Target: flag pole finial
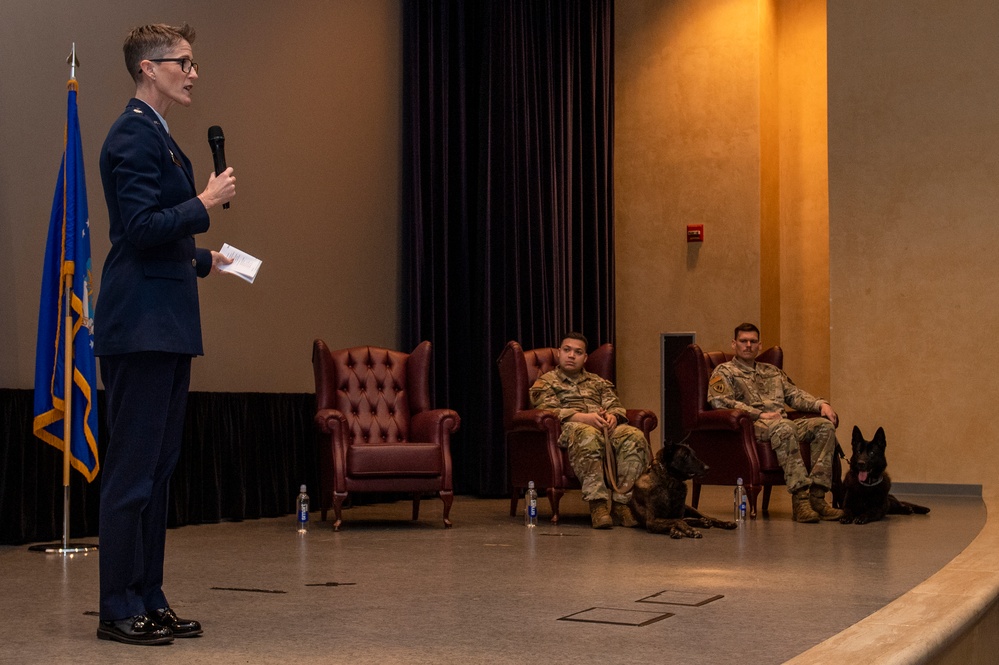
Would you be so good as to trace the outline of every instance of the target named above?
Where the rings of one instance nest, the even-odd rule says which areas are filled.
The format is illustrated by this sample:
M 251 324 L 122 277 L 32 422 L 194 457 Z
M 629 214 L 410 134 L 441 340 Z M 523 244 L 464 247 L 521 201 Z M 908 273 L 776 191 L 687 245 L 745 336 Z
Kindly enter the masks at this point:
M 76 69 L 79 65 L 79 62 L 76 56 L 75 42 L 73 42 L 70 56 L 68 57 L 66 62 L 70 65 L 70 79 L 75 80 L 76 76 L 75 73 Z

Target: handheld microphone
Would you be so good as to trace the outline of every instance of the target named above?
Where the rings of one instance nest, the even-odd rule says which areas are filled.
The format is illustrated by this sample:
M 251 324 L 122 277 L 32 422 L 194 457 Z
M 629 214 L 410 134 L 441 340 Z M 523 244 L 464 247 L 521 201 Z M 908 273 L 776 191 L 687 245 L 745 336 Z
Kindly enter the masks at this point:
M 225 141 L 223 132 L 220 126 L 215 125 L 208 128 L 208 139 L 212 152 L 213 157 L 215 174 L 219 175 L 227 169 L 224 149 L 224 143 Z M 229 209 L 229 202 L 223 203 L 223 209 Z

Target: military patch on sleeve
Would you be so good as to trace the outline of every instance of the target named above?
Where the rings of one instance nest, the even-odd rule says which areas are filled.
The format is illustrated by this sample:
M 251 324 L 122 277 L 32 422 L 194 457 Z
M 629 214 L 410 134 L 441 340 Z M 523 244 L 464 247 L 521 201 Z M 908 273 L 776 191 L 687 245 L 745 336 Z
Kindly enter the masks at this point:
M 724 377 L 717 375 L 710 379 L 709 386 L 709 390 L 713 393 L 721 395 L 726 393 L 729 389 Z

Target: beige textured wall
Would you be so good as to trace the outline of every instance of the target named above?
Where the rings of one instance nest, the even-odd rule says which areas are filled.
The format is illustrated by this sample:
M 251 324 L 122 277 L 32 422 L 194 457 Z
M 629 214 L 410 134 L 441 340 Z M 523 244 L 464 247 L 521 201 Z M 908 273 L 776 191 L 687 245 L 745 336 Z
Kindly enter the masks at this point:
M 694 331 L 702 348 L 729 350 L 733 326 L 747 319 L 762 325 L 764 345 L 780 343 L 788 350 L 787 366 L 801 385 L 818 394 L 828 394 L 828 260 L 825 139 L 825 2 L 798 0 L 675 1 L 623 2 L 616 5 L 615 214 L 617 252 L 619 387 L 626 402 L 648 408 L 659 405 L 658 333 L 672 331 Z M 690 223 L 705 223 L 704 245 L 686 245 L 683 227 Z
M 70 44 L 75 40 L 81 65 L 79 105 L 86 163 L 95 274 L 99 275 L 108 248 L 107 218 L 98 169 L 98 153 L 107 130 L 134 90 L 122 63 L 121 44 L 128 29 L 141 23 L 189 21 L 199 32 L 193 49 L 201 71 L 191 108 L 173 107 L 167 117 L 172 133 L 194 163 L 197 181 L 206 182 L 212 164 L 205 133 L 215 123 L 225 130 L 228 163 L 236 168 L 238 194 L 229 211 L 213 211 L 211 231 L 198 238 L 203 246 L 216 248 L 226 241 L 264 260 L 256 284 L 214 276 L 200 282 L 206 357 L 194 361 L 194 390 L 283 392 L 312 391 L 311 339 L 321 335 L 335 348 L 365 343 L 392 345 L 398 343 L 398 242 L 401 150 L 401 12 L 398 0 L 289 0 L 279 3 L 107 0 L 93 2 L 6 0 L 0 4 L 0 264 L 0 334 L 5 350 L 0 356 L 0 387 L 26 388 L 32 386 L 40 272 L 51 201 L 62 148 Z
M 797 383 L 818 396 L 830 396 L 828 181 L 826 66 L 826 0 L 776 0 L 778 83 L 776 111 L 779 134 L 779 152 L 780 336 L 780 342 L 785 351 L 785 368 Z
M 760 315 L 755 322 L 766 334 L 768 345 L 781 344 L 781 134 L 779 105 L 781 77 L 779 38 L 780 34 L 779 14 L 775 0 L 762 0 L 758 3 L 760 19 L 759 43 L 760 47 L 760 173 L 761 177 L 760 208 L 760 266 L 761 272 Z
M 615 220 L 617 313 L 618 383 L 624 403 L 658 409 L 660 402 L 659 333 L 696 330 L 698 341 L 707 348 L 717 348 L 731 340 L 733 325 L 743 320 L 757 320 L 760 312 L 760 22 L 756 3 L 737 0 L 629 0 L 615 5 Z M 685 227 L 689 223 L 705 224 L 704 245 L 686 244 Z
M 999 5 L 989 0 L 941 3 L 930 0 L 872 3 L 861 0 L 836 0 L 828 9 L 832 391 L 848 427 L 857 423 L 870 435 L 878 425 L 886 428 L 893 477 L 909 481 L 994 484 L 999 464 L 999 424 L 992 412 L 999 386 L 996 332 L 999 328 L 999 264 L 995 257 L 999 236 L 996 212 L 999 202 L 999 41 Z

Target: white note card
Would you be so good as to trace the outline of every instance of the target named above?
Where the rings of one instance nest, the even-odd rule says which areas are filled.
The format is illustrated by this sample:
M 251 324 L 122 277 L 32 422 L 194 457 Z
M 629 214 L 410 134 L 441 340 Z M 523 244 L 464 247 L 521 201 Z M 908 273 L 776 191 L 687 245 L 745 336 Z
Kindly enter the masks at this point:
M 232 263 L 220 266 L 219 270 L 233 274 L 243 279 L 252 284 L 262 263 L 262 261 L 253 256 L 242 251 L 226 243 L 221 248 L 220 253 L 228 258 L 233 259 Z

